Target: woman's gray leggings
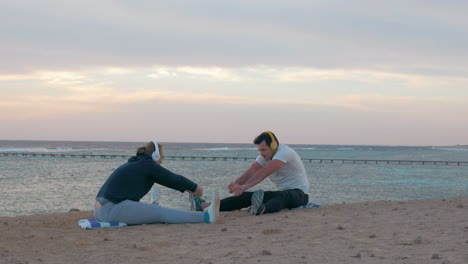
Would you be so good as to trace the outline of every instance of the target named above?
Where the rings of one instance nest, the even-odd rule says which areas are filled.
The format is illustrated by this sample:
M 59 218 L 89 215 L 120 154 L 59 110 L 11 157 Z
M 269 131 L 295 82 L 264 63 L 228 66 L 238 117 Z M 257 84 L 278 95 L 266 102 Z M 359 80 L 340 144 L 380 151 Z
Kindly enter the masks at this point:
M 122 222 L 131 225 L 158 223 L 200 223 L 205 222 L 205 212 L 189 211 L 168 208 L 160 206 L 156 204 L 150 204 L 126 200 L 116 204 L 110 202 L 106 203 L 100 208 L 95 208 L 94 212 L 94 216 L 98 221 L 105 222 Z

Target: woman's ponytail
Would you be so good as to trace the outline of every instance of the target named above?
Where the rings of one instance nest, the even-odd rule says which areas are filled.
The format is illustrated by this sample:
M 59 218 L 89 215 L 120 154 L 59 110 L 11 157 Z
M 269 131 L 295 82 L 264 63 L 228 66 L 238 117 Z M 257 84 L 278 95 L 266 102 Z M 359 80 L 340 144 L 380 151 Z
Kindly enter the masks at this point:
M 138 147 L 136 150 L 136 156 L 142 155 L 146 153 L 146 147 L 144 146 L 140 146 L 142 147 Z

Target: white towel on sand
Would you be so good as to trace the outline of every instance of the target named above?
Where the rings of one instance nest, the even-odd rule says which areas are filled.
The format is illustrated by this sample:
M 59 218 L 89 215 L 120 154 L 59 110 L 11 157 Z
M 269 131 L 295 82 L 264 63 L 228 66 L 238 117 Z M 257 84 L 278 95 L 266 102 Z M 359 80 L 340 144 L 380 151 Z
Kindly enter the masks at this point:
M 116 222 L 100 222 L 95 219 L 91 218 L 87 219 L 83 219 L 78 221 L 78 223 L 82 229 L 100 229 L 104 228 L 123 227 L 128 225 L 126 223 Z

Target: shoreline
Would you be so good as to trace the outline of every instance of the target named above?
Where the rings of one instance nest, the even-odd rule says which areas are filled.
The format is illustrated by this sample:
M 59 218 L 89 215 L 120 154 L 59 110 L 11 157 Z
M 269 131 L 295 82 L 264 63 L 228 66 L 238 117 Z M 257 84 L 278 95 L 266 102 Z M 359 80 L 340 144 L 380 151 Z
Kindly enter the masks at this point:
M 28 215 L 12 217 L 0 217 L 0 258 L 2 263 L 186 263 L 352 263 L 419 263 L 423 264 L 432 263 L 468 263 L 468 197 L 446 199 L 367 202 L 327 205 L 311 209 L 284 210 L 278 213 L 254 216 L 245 211 L 221 212 L 222 224 L 155 224 L 96 230 L 82 230 L 77 223 L 78 219 L 92 218 L 92 212 L 75 211 L 63 213 Z

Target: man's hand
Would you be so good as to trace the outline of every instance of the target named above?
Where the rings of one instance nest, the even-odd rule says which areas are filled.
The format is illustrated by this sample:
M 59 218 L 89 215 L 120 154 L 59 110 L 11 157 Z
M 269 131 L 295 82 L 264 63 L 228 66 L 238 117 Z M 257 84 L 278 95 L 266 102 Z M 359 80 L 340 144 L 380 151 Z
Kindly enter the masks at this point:
M 236 184 L 233 182 L 231 182 L 227 187 L 229 193 L 233 193 L 232 187 Z
M 245 188 L 241 185 L 235 184 L 231 187 L 230 191 L 232 194 L 232 196 L 238 196 L 242 194 L 245 190 Z

